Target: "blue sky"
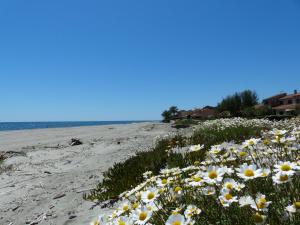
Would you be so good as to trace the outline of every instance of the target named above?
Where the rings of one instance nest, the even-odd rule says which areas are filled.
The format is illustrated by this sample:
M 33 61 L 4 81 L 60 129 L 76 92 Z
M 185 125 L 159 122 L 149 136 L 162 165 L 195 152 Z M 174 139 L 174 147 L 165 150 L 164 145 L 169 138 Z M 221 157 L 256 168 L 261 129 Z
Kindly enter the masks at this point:
M 47 121 L 70 120 L 127 120 L 160 119 L 161 112 L 172 104 L 184 109 L 215 104 L 228 94 L 246 89 L 256 90 L 260 98 L 282 91 L 292 92 L 296 88 L 300 89 L 300 0 L 253 0 L 249 1 L 231 0 L 192 0 L 186 1 L 142 0 L 79 0 L 53 0 L 49 1 L 31 0 L 0 0 L 0 121 Z

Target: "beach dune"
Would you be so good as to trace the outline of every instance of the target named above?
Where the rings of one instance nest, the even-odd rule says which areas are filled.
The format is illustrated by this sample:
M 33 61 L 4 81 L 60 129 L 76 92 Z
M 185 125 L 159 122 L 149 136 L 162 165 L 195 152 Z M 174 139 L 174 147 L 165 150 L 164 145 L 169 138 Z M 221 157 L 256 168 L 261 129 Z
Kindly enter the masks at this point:
M 87 224 L 102 211 L 98 208 L 90 209 L 93 203 L 83 200 L 82 195 L 94 187 L 102 178 L 102 173 L 115 163 L 124 160 L 137 151 L 143 151 L 154 145 L 155 137 L 168 134 L 173 131 L 169 125 L 158 123 L 137 123 L 135 124 L 64 128 L 44 129 L 0 132 L 0 151 L 5 152 L 10 157 L 4 161 L 4 166 L 12 166 L 12 169 L 0 174 L 0 224 L 12 224 L 16 225 L 31 224 L 51 225 L 72 224 L 80 225 Z M 71 146 L 70 141 L 73 137 L 82 140 L 83 145 Z

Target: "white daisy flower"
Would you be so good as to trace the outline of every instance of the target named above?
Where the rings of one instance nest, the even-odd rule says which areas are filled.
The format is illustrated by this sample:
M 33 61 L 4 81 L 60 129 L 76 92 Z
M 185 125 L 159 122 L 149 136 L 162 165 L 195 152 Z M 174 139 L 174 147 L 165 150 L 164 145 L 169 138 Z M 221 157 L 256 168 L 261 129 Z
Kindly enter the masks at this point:
M 240 207 L 251 206 L 249 205 L 255 204 L 255 203 L 254 199 L 250 196 L 242 196 L 241 198 L 240 196 L 239 203 Z
M 202 178 L 203 175 L 202 172 L 198 172 L 198 173 L 191 177 L 189 183 L 190 186 L 197 187 L 198 185 L 198 187 L 203 185 L 204 180 Z
M 163 207 L 161 205 L 157 203 L 152 202 L 145 205 L 145 206 L 148 210 L 153 212 L 157 211 Z
M 214 187 L 210 186 L 202 188 L 202 193 L 205 195 L 209 196 L 210 195 L 214 195 L 216 193 L 216 189 Z
M 239 191 L 245 187 L 245 185 L 243 184 L 241 184 L 235 181 L 234 179 L 230 178 L 225 178 L 223 181 L 223 188 L 225 188 L 231 191 L 231 190 L 235 190 Z
M 106 216 L 102 215 L 100 215 L 97 219 L 90 223 L 90 225 L 96 225 L 107 224 L 108 222 L 108 218 Z
M 277 173 L 273 176 L 272 177 L 274 183 L 279 184 L 287 183 L 291 181 L 292 178 L 293 177 L 283 172 L 279 172 Z
M 266 216 L 259 213 L 255 213 L 257 214 L 253 215 L 253 219 L 255 224 L 257 225 L 261 225 L 265 223 L 266 219 Z
M 197 145 L 190 146 L 190 152 L 195 152 L 200 150 L 204 148 L 204 145 L 199 145 L 201 144 Z
M 289 213 L 293 213 L 300 212 L 300 201 L 296 201 L 291 205 L 287 206 L 286 209 Z
M 204 174 L 204 178 L 205 182 L 206 182 L 210 184 L 214 184 L 222 182 L 225 172 L 224 168 L 220 167 L 213 166 L 209 166 L 206 173 Z
M 113 221 L 113 224 L 116 225 L 133 225 L 134 223 L 133 221 L 130 217 L 126 216 L 121 216 L 123 217 L 119 217 Z M 99 225 L 101 225 L 100 223 Z
M 162 178 L 157 179 L 156 183 L 158 187 L 164 187 L 170 183 L 172 179 L 173 178 L 168 177 L 170 178 L 165 179 L 167 178 L 163 178 L 161 179 Z
M 185 211 L 184 214 L 187 219 L 189 219 L 193 216 L 195 215 L 199 215 L 201 213 L 201 209 L 200 209 L 194 205 L 189 205 Z
M 270 174 L 271 170 L 267 168 L 262 168 L 261 171 L 261 177 L 266 177 Z
M 237 177 L 238 176 L 243 179 L 247 181 L 248 180 L 254 179 L 258 177 L 261 177 L 262 173 L 262 171 L 261 169 L 257 169 L 256 165 L 252 164 L 251 165 L 247 165 L 245 162 L 244 164 L 240 166 L 240 167 L 236 169 L 237 173 Z
M 297 166 L 295 164 L 288 161 L 284 162 L 280 162 L 279 164 L 275 165 L 274 165 L 276 173 L 277 172 L 281 172 L 286 174 L 290 176 L 294 174 L 295 173 L 294 169 L 297 169 Z
M 266 200 L 266 196 L 260 193 L 259 192 L 256 196 L 255 202 L 250 205 L 251 207 L 252 208 L 258 211 L 268 211 L 268 206 L 273 202 Z
M 130 209 L 131 203 L 129 201 L 125 201 L 121 203 L 118 209 L 118 212 L 121 212 L 118 214 L 122 214 L 122 213 L 130 211 Z
M 231 190 L 229 190 L 225 188 L 221 190 L 221 196 L 220 194 L 219 199 L 221 203 L 224 207 L 228 207 L 234 202 L 238 202 L 237 197 L 232 195 L 230 191 Z
M 172 214 L 167 220 L 165 224 L 168 225 L 185 225 L 187 224 L 184 216 L 180 214 Z
M 152 202 L 159 196 L 159 192 L 157 188 L 152 187 L 147 190 L 141 193 L 141 198 L 143 202 L 147 203 Z
M 151 217 L 152 215 L 152 211 L 150 211 L 144 206 L 142 206 L 133 211 L 132 216 L 132 217 L 135 222 L 135 224 L 142 225 L 143 225 L 148 222 L 148 221 Z
M 259 142 L 262 140 L 260 138 L 256 139 L 255 138 L 251 138 L 251 139 L 244 141 L 243 144 L 244 148 L 245 148 L 259 144 L 257 143 Z
M 276 129 L 274 129 L 271 131 L 269 133 L 276 136 L 282 136 L 287 133 L 287 130 L 281 130 L 274 128 Z
M 222 151 L 222 146 L 220 145 L 215 145 L 211 146 L 209 153 L 213 154 L 217 154 Z

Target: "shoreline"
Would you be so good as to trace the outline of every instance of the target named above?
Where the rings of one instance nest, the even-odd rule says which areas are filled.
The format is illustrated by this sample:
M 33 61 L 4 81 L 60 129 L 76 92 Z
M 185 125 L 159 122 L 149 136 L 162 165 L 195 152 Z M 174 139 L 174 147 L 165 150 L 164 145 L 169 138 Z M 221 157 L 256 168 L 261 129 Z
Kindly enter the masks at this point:
M 0 122 L 0 132 L 19 131 L 34 130 L 51 129 L 66 128 L 87 127 L 99 126 L 120 125 L 136 124 L 143 123 L 162 123 L 158 120 L 136 120 L 138 121 L 131 120 L 133 121 L 127 120 L 129 121 L 48 121 L 42 122 L 44 121 L 32 122 Z M 38 127 L 18 128 L 10 128 L 4 129 L 6 128 L 1 128 L 1 124 L 30 124 L 44 124 L 44 128 L 43 126 Z M 46 126 L 51 126 L 49 125 L 53 125 L 53 127 L 48 127 Z M 67 124 L 64 126 L 60 124 L 62 124 Z
M 11 165 L 13 169 L 0 174 L 0 196 L 1 200 L 0 207 L 1 214 L 0 219 L 0 224 L 22 224 L 36 221 L 43 217 L 38 225 L 63 224 L 87 224 L 102 211 L 97 207 L 93 210 L 89 210 L 94 203 L 83 200 L 82 196 L 85 191 L 93 188 L 102 178 L 102 173 L 117 162 L 123 161 L 135 154 L 135 151 L 144 151 L 154 145 L 155 138 L 175 131 L 167 124 L 146 122 L 144 123 L 75 127 L 37 129 L 0 132 L 0 138 L 1 142 L 0 151 L 6 152 L 10 151 L 16 153 L 4 161 L 4 165 Z M 68 143 L 71 138 L 79 138 L 84 144 L 72 147 Z

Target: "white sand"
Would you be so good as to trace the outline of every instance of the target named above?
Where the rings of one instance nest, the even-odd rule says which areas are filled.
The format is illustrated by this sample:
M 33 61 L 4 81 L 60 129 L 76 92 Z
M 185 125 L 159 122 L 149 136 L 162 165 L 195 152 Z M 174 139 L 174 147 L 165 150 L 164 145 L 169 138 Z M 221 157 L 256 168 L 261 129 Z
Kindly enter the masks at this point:
M 7 151 L 19 152 L 20 155 L 16 154 L 5 160 L 5 165 L 13 165 L 13 170 L 0 174 L 0 225 L 8 224 L 21 225 L 27 224 L 56 225 L 76 224 L 81 225 L 87 224 L 101 212 L 100 208 L 90 209 L 93 203 L 83 200 L 82 195 L 84 191 L 93 188 L 102 178 L 102 173 L 114 164 L 127 158 L 137 150 L 142 151 L 153 145 L 155 137 L 169 133 L 173 130 L 167 124 L 139 123 L 141 124 L 95 126 L 87 127 L 65 128 L 0 132 L 0 151 Z M 79 138 L 84 143 L 78 146 L 69 146 L 70 138 Z M 65 194 L 65 196 L 54 200 L 54 196 Z M 77 217 L 70 220 L 73 215 Z

